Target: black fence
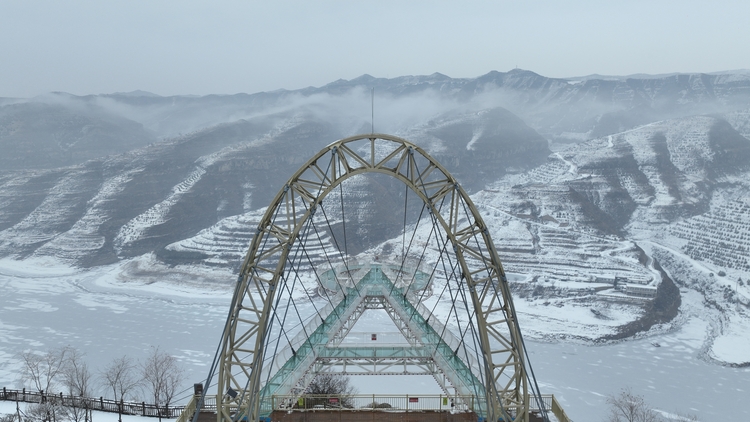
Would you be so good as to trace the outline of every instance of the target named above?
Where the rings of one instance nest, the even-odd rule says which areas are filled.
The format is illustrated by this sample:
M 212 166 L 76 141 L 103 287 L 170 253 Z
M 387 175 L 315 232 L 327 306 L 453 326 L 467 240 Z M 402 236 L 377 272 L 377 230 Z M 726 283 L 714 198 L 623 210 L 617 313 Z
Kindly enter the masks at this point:
M 179 416 L 183 411 L 185 406 L 159 406 L 142 402 L 117 401 L 101 397 L 97 398 L 65 395 L 63 393 L 55 394 L 46 393 L 42 391 L 33 391 L 24 389 L 20 390 L 8 389 L 4 387 L 0 393 L 0 400 L 33 403 L 47 403 L 61 406 L 115 413 L 154 417 L 174 418 Z

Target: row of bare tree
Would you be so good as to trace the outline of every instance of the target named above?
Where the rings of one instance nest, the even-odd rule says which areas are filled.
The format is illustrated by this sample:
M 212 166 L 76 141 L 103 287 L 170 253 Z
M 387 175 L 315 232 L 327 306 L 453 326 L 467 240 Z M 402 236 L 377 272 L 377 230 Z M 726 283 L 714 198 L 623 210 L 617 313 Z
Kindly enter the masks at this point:
M 660 413 L 653 409 L 649 403 L 641 396 L 634 393 L 628 388 L 623 388 L 618 395 L 608 396 L 607 401 L 609 408 L 609 414 L 607 422 L 662 422 L 666 420 Z M 691 414 L 683 414 L 679 412 L 672 418 L 671 416 L 669 420 L 676 420 L 682 422 L 698 422 L 698 416 Z
M 157 347 L 152 347 L 149 354 L 141 362 L 126 356 L 116 357 L 103 368 L 95 372 L 90 369 L 85 359 L 85 354 L 70 346 L 66 346 L 49 350 L 43 353 L 32 351 L 24 352 L 18 355 L 23 364 L 21 373 L 24 386 L 48 393 L 62 392 L 74 397 L 91 397 L 102 391 L 116 401 L 137 400 L 140 394 L 156 406 L 167 408 L 172 404 L 184 378 L 184 372 L 177 362 L 176 358 Z M 88 416 L 73 415 L 67 415 L 66 419 L 76 421 L 89 420 Z M 78 411 L 88 413 L 85 407 L 78 410 L 70 409 L 74 414 Z

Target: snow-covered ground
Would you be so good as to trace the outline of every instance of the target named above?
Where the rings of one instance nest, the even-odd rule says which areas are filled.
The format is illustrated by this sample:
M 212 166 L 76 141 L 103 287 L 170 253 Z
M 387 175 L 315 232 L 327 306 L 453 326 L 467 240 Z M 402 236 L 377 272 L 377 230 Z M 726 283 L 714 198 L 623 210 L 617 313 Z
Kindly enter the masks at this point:
M 43 351 L 55 346 L 70 345 L 84 352 L 94 372 L 114 358 L 126 354 L 136 359 L 144 357 L 151 347 L 159 347 L 177 357 L 187 371 L 181 399 L 189 395 L 193 383 L 205 378 L 218 342 L 231 298 L 228 286 L 209 289 L 174 281 L 164 282 L 147 278 L 137 280 L 133 262 L 87 271 L 75 270 L 48 260 L 18 262 L 0 261 L 0 288 L 4 293 L 0 299 L 0 384 L 9 387 L 20 387 L 18 353 L 25 350 Z M 706 359 L 713 320 L 702 311 L 703 295 L 691 290 L 685 290 L 681 315 L 670 327 L 662 327 L 635 340 L 603 345 L 565 341 L 551 343 L 532 340 L 535 335 L 555 328 L 551 321 L 555 315 L 545 319 L 526 312 L 535 304 L 519 304 L 519 322 L 526 335 L 530 358 L 543 392 L 556 394 L 573 420 L 601 420 L 606 414 L 606 396 L 627 387 L 644 396 L 655 408 L 670 413 L 694 413 L 702 420 L 716 420 L 728 415 L 750 420 L 750 412 L 743 401 L 750 389 L 750 368 L 724 367 Z M 361 393 L 393 393 L 393 379 L 380 381 L 372 377 L 354 378 Z M 424 394 L 434 392 L 435 385 L 415 377 L 397 382 Z M 724 337 L 710 348 L 728 355 L 742 349 L 729 337 Z M 589 338 L 591 326 L 564 323 L 561 317 L 559 324 L 575 337 Z M 568 308 L 546 307 L 562 316 L 572 311 Z M 744 341 L 746 334 L 732 331 L 737 341 Z M 226 275 L 217 271 L 216 278 Z M 96 420 L 109 420 L 103 415 Z
M 750 389 L 750 368 L 733 368 L 716 365 L 701 358 L 709 324 L 695 314 L 685 317 L 680 328 L 670 332 L 611 345 L 595 346 L 570 343 L 544 344 L 533 342 L 527 344 L 541 390 L 556 395 L 572 420 L 589 421 L 605 420 L 607 414 L 606 395 L 616 394 L 624 387 L 630 387 L 635 394 L 642 395 L 653 408 L 669 414 L 696 415 L 701 421 L 724 420 L 732 416 L 736 420 L 749 420 L 750 410 L 743 404 Z M 690 300 L 694 304 L 701 299 L 695 294 Z
M 131 261 L 121 265 L 100 268 L 95 271 L 78 271 L 49 260 L 38 259 L 22 263 L 6 260 L 0 261 L 0 288 L 4 293 L 0 298 L 0 385 L 20 388 L 19 375 L 20 363 L 17 353 L 27 350 L 43 352 L 56 347 L 70 345 L 85 353 L 87 361 L 93 372 L 99 371 L 113 359 L 125 355 L 138 360 L 145 357 L 151 347 L 157 347 L 176 356 L 183 365 L 186 372 L 183 398 L 191 394 L 192 384 L 205 377 L 219 339 L 232 294 L 228 288 L 191 290 L 188 283 L 158 281 L 144 274 L 136 281 L 128 281 L 137 262 Z

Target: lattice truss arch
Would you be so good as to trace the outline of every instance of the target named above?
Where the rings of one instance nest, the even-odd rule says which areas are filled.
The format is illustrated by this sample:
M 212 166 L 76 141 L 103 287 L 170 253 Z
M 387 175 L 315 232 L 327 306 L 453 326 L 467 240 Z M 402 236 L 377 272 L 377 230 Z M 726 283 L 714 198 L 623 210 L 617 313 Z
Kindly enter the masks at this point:
M 323 199 L 344 180 L 362 173 L 380 173 L 389 175 L 401 181 L 425 203 L 433 220 L 443 228 L 460 266 L 460 279 L 470 293 L 478 330 L 484 369 L 483 379 L 492 381 L 485 384 L 487 404 L 487 420 L 527 420 L 529 405 L 528 383 L 522 342 L 506 277 L 487 228 L 468 195 L 448 172 L 422 149 L 401 138 L 383 134 L 370 134 L 351 137 L 332 143 L 313 157 L 294 174 L 275 197 L 263 217 L 242 264 L 222 340 L 218 385 L 220 397 L 218 421 L 230 421 L 242 416 L 257 422 L 259 415 L 258 394 L 260 390 L 264 348 L 277 290 L 283 287 L 287 259 L 294 243 L 300 241 L 304 225 L 310 224 Z

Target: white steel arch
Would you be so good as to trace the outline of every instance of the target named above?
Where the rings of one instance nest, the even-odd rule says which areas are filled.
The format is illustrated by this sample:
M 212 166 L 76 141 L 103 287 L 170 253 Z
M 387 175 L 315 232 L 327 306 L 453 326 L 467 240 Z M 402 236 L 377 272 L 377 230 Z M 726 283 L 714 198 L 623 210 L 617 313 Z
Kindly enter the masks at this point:
M 528 421 L 529 391 L 522 340 L 505 273 L 484 222 L 468 195 L 448 171 L 419 147 L 401 138 L 383 134 L 365 134 L 340 140 L 329 145 L 313 157 L 294 174 L 274 198 L 262 219 L 242 264 L 222 340 L 218 373 L 218 422 L 242 419 L 256 422 L 259 418 L 259 393 L 261 389 L 265 344 L 269 331 L 269 320 L 274 318 L 274 299 L 285 282 L 284 273 L 292 245 L 303 240 L 299 238 L 304 225 L 309 223 L 325 197 L 347 178 L 364 173 L 382 173 L 398 179 L 419 196 L 427 207 L 434 221 L 441 226 L 460 266 L 459 286 L 468 292 L 473 310 L 481 355 L 485 397 L 476 398 L 485 401 L 486 420 Z

